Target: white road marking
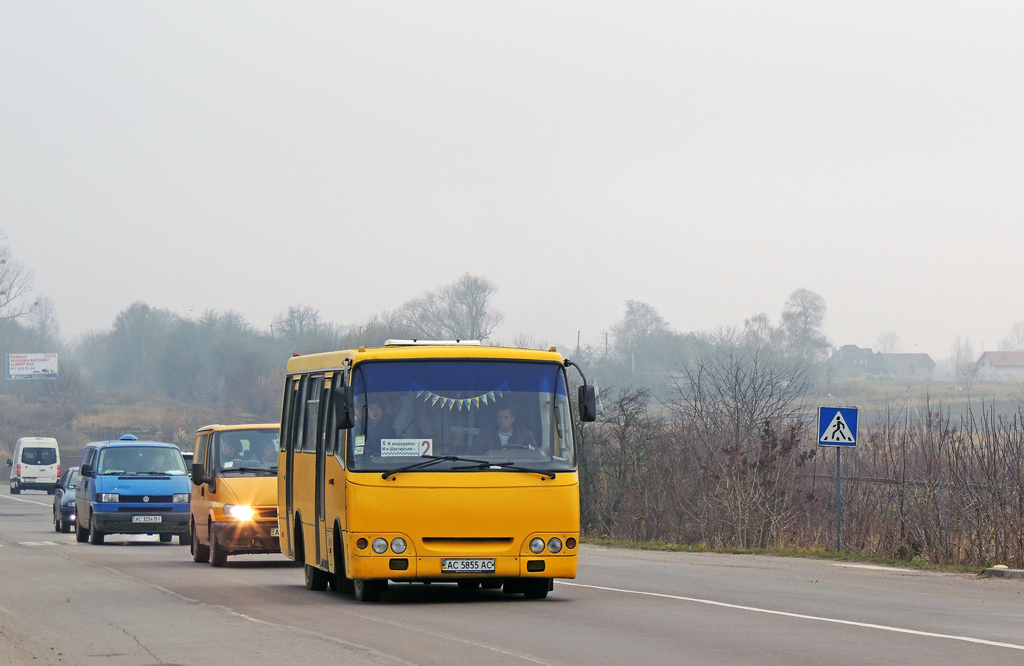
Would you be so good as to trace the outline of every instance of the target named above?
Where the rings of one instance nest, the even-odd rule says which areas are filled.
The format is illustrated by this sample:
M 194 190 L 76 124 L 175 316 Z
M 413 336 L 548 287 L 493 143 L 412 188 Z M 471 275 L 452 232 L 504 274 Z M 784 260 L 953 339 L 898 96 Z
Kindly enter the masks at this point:
M 660 593 L 640 591 L 559 581 L 559 585 L 584 588 L 683 601 L 739 610 L 842 625 L 927 637 L 944 639 L 1018 650 L 1024 650 L 1024 645 L 993 641 L 971 637 L 928 632 L 898 627 L 816 616 L 747 606 L 696 598 Z
M 841 563 L 827 563 L 828 565 L 841 567 L 861 569 L 884 571 L 906 573 L 919 573 L 919 571 L 913 569 L 876 565 Z
M 12 501 L 16 501 L 35 504 L 48 507 L 52 506 L 52 503 L 47 503 L 39 502 L 22 498 L 17 498 L 9 496 L 0 495 L 0 499 L 8 499 Z
M 31 541 L 27 541 L 25 542 L 19 542 L 18 541 L 19 545 L 31 547 L 42 546 L 55 546 L 62 545 L 58 543 L 50 541 L 37 541 L 39 542 Z

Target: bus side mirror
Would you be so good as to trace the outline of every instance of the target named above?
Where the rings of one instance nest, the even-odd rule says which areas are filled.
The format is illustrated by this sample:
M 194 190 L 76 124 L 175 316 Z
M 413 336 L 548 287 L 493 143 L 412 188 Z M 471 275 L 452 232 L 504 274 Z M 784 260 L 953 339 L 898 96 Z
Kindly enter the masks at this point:
M 595 387 L 592 385 L 584 385 L 579 387 L 578 396 L 579 419 L 583 422 L 592 422 L 596 420 L 597 414 L 597 403 Z
M 200 486 L 204 481 L 203 474 L 204 472 L 203 467 L 203 463 L 193 463 L 191 467 L 191 480 L 193 485 Z
M 338 386 L 333 390 L 332 395 L 335 416 L 338 429 L 346 430 L 355 426 L 355 420 L 353 390 L 352 386 Z
M 80 474 L 84 477 L 93 477 L 93 465 L 90 463 L 83 463 L 80 468 Z

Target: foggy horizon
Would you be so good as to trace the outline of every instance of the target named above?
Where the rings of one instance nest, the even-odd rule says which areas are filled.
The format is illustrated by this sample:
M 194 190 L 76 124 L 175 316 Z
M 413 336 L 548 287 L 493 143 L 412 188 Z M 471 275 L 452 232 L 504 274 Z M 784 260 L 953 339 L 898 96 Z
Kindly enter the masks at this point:
M 1013 4 L 716 5 L 508 4 L 441 3 L 416 5 L 112 4 L 46 6 L 4 1 L 0 8 L 0 224 L 13 256 L 35 274 L 34 294 L 51 298 L 65 339 L 109 328 L 118 312 L 137 300 L 194 318 L 207 309 L 236 311 L 261 330 L 290 305 L 310 305 L 335 324 L 356 325 L 471 272 L 495 283 L 494 309 L 505 317 L 493 338 L 508 343 L 519 333 L 559 346 L 604 343 L 604 332 L 622 317 L 626 299 L 647 302 L 679 333 L 713 330 L 765 313 L 777 324 L 785 299 L 799 287 L 821 294 L 828 306 L 824 329 L 833 344 L 876 348 L 879 332 L 896 331 L 904 350 L 947 359 L 958 335 L 971 339 L 977 352 L 997 349 L 1013 323 L 1024 319 L 1024 282 L 1020 278 L 1024 94 L 1024 8 Z

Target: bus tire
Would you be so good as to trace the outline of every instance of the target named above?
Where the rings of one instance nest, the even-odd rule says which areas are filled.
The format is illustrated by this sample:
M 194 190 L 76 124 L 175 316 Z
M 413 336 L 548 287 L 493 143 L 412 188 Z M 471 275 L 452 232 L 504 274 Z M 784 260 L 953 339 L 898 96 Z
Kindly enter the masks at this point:
M 191 527 L 191 552 L 194 562 L 201 563 L 205 563 L 209 561 L 210 555 L 210 550 L 208 545 L 204 545 L 199 542 L 194 523 Z
M 344 594 L 352 594 L 354 589 L 352 579 L 345 576 L 345 569 L 344 554 L 342 548 L 340 536 L 340 530 L 336 524 L 334 532 L 335 574 L 331 577 L 330 584 L 333 589 L 338 592 Z
M 524 596 L 528 599 L 545 599 L 551 585 L 551 579 L 545 578 L 531 578 L 523 580 L 522 588 Z
M 219 545 L 215 530 L 211 524 L 209 532 L 209 536 L 210 562 L 212 567 L 222 567 L 226 564 L 228 553 Z
M 304 573 L 305 585 L 308 590 L 315 591 L 323 591 L 327 589 L 329 580 L 329 574 L 314 566 L 305 563 L 304 568 Z
M 375 602 L 379 601 L 383 593 L 387 590 L 388 584 L 388 580 L 375 580 L 353 579 L 354 593 L 356 600 L 362 602 Z
M 12 482 L 10 488 L 10 494 L 14 495 L 18 495 L 21 491 L 19 486 L 18 486 L 17 482 Z

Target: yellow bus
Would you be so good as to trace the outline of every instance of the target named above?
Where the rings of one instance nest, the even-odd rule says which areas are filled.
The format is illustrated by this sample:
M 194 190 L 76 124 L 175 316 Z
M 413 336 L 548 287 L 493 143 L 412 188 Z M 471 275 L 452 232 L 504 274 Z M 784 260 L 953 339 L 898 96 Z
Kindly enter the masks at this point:
M 468 341 L 388 341 L 384 347 L 295 356 L 288 361 L 283 401 L 278 483 L 278 513 L 282 553 L 304 565 L 306 587 L 312 590 L 335 589 L 354 592 L 359 601 L 378 601 L 390 582 L 453 582 L 464 588 L 499 588 L 531 598 L 546 598 L 555 578 L 575 578 L 579 535 L 579 492 L 574 431 L 566 369 L 576 365 L 556 352 L 488 347 Z M 595 391 L 584 379 L 577 398 L 581 422 L 595 419 Z

